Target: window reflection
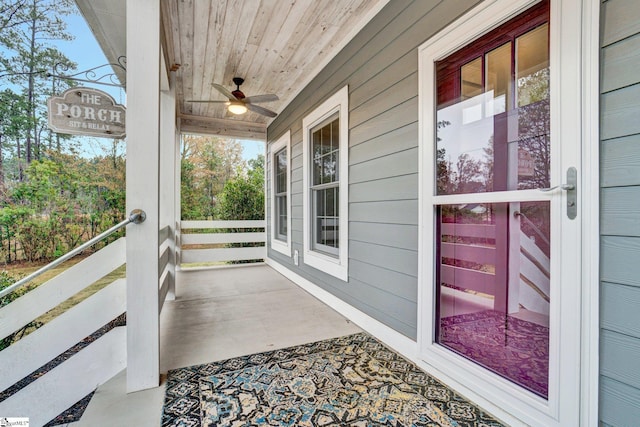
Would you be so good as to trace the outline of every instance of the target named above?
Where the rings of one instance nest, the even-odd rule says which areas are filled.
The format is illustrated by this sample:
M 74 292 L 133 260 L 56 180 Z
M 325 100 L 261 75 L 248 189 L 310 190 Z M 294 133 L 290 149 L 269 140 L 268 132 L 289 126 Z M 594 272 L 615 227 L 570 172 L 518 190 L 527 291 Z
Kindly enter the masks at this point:
M 458 74 L 445 67 L 436 75 L 441 103 L 437 111 L 436 176 L 438 195 L 546 188 L 550 186 L 550 135 L 548 24 L 544 24 L 516 38 L 514 43 L 506 43 L 461 66 Z M 452 98 L 448 92 L 455 93 L 453 81 L 459 78 L 459 98 Z
M 437 278 L 436 294 L 438 302 L 436 342 L 546 398 L 548 390 L 549 316 L 550 298 L 550 202 L 511 202 L 512 203 L 447 205 L 438 205 Z
M 485 90 L 483 89 L 482 70 L 482 58 L 478 58 L 462 66 L 461 71 L 461 99 L 468 99 L 481 94 Z
M 494 100 L 488 113 L 489 116 L 502 113 L 512 108 L 511 103 L 511 43 L 507 43 L 486 54 L 486 91 L 494 94 Z

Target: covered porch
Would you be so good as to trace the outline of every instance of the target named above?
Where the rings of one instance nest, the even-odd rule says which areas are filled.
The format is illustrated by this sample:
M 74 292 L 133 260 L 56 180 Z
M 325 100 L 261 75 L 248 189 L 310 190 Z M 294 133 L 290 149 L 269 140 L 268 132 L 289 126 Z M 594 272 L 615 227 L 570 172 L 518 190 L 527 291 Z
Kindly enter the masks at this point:
M 206 259 L 211 253 L 195 258 L 186 250 L 180 250 L 190 237 L 182 231 L 180 189 L 180 136 L 186 133 L 268 141 L 268 126 L 353 37 L 387 4 L 388 0 L 320 3 L 308 1 L 299 2 L 275 1 L 221 3 L 193 1 L 181 2 L 89 0 L 76 0 L 78 6 L 110 62 L 126 56 L 126 73 L 116 69 L 119 78 L 127 87 L 127 212 L 138 208 L 146 213 L 146 221 L 127 230 L 126 261 L 127 285 L 127 355 L 126 390 L 130 393 L 157 387 L 160 381 L 160 374 L 174 365 L 162 360 L 175 345 L 171 335 L 166 336 L 161 322 L 165 317 L 164 311 L 180 293 L 180 263 L 198 261 L 221 261 L 217 258 Z M 247 253 L 265 252 L 259 258 L 250 254 L 241 259 L 268 258 L 266 237 L 264 248 L 240 248 Z M 230 108 L 237 103 L 233 96 L 245 104 L 244 114 L 239 114 Z M 241 96 L 232 91 L 238 81 L 242 86 Z M 237 249 L 224 249 L 235 256 Z M 224 347 L 213 342 L 215 348 Z
M 493 395 L 447 364 L 456 376 L 445 374 L 422 355 L 424 342 L 433 343 L 419 332 L 432 313 L 421 309 L 421 263 L 419 230 L 421 225 L 420 136 L 419 66 L 416 62 L 416 48 L 466 12 L 477 2 L 400 2 L 376 1 L 332 2 L 329 6 L 316 2 L 238 2 L 217 8 L 214 2 L 109 2 L 97 0 L 77 1 L 106 51 L 115 57 L 124 50 L 127 56 L 127 210 L 143 209 L 148 219 L 127 233 L 127 370 L 112 382 L 115 400 L 126 406 L 118 414 L 136 413 L 150 401 L 157 409 L 165 373 L 170 369 L 269 350 L 270 343 L 276 348 L 342 335 L 357 328 L 345 318 L 482 405 L 505 421 L 516 425 L 540 410 L 554 418 L 560 399 L 541 400 L 518 390 L 533 412 L 523 409 L 510 395 L 511 385 L 495 380 Z M 265 140 L 271 149 L 286 147 L 286 194 L 288 224 L 283 251 L 274 248 L 274 152 L 268 151 L 265 181 L 269 187 L 266 208 L 266 265 L 196 273 L 181 271 L 181 232 L 179 142 L 181 133 L 199 133 Z M 340 169 L 338 186 L 309 186 L 309 132 L 327 128 L 329 117 L 338 126 L 340 138 L 332 167 Z M 311 191 L 334 189 L 341 215 L 338 236 L 335 215 L 327 210 L 314 238 L 324 243 L 316 252 L 309 245 Z M 273 99 L 265 115 L 253 108 L 243 117 L 219 104 L 236 102 L 226 94 L 235 76 L 244 78 L 242 89 L 250 97 Z M 319 314 L 297 311 L 298 307 L 315 307 L 314 295 L 329 306 L 317 305 Z M 108 406 L 88 408 L 87 421 L 93 412 L 112 415 Z M 145 414 L 157 418 L 156 408 Z M 225 281 L 239 285 L 226 288 Z M 326 313 L 333 321 L 321 320 Z
M 255 359 L 258 373 L 271 368 L 290 370 L 297 359 L 290 356 L 294 352 L 300 359 L 310 354 L 313 366 L 321 366 L 324 362 L 322 354 L 331 354 L 331 346 L 364 340 L 369 343 L 371 354 L 389 366 L 378 371 L 377 361 L 366 356 L 364 366 L 353 365 L 344 369 L 350 380 L 340 385 L 324 385 L 338 395 L 348 395 L 352 386 L 359 390 L 355 407 L 342 402 L 335 407 L 348 408 L 342 420 L 328 424 L 312 422 L 304 425 L 351 425 L 378 417 L 388 412 L 396 414 L 404 412 L 407 418 L 419 420 L 426 407 L 430 417 L 442 426 L 466 426 L 483 425 L 495 427 L 503 425 L 481 408 L 372 337 L 351 321 L 314 297 L 263 262 L 247 266 L 183 270 L 177 274 L 176 299 L 165 304 L 160 320 L 161 350 L 161 381 L 160 386 L 133 393 L 127 393 L 126 369 L 96 389 L 79 422 L 68 424 L 73 427 L 124 425 L 146 426 L 201 425 L 188 416 L 195 411 L 202 417 L 202 425 L 231 425 L 228 419 L 212 424 L 209 416 L 220 411 L 233 413 L 238 410 L 219 401 L 211 408 L 207 402 L 207 392 L 201 388 L 205 378 L 181 379 L 185 372 L 217 373 L 213 367 L 222 367 L 232 373 L 242 372 L 246 361 Z M 406 381 L 403 392 L 396 390 L 397 396 L 377 396 L 377 391 L 392 372 L 390 390 Z M 319 387 L 331 377 L 329 368 L 327 378 L 317 377 L 318 371 L 309 372 L 307 380 Z M 200 390 L 188 395 L 198 397 L 198 406 L 192 409 L 184 399 L 192 386 Z M 306 403 L 301 401 L 290 407 L 285 404 L 272 407 L 273 412 L 295 410 Z M 364 388 L 372 387 L 374 399 L 370 400 Z M 363 380 L 370 371 L 372 385 Z M 324 391 L 315 391 L 317 398 L 322 399 Z M 349 353 L 351 346 L 336 351 Z M 276 378 L 266 377 L 266 383 L 275 382 Z M 285 388 L 295 392 L 295 386 L 289 384 Z M 313 412 L 322 413 L 320 406 Z
M 160 425 L 165 394 L 167 372 L 173 369 L 223 360 L 239 356 L 254 354 L 361 332 L 359 327 L 310 295 L 267 265 L 260 263 L 255 265 L 207 269 L 182 270 L 176 275 L 176 299 L 166 303 L 160 318 L 160 337 L 161 383 L 158 387 L 134 393 L 126 393 L 126 370 L 99 387 L 77 426 L 119 425 L 154 426 Z

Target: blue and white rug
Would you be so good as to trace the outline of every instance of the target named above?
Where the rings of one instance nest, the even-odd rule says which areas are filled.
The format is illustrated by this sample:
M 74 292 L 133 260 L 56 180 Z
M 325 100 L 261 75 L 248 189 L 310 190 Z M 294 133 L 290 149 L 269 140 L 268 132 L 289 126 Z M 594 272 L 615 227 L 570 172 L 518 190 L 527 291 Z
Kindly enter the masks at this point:
M 161 426 L 215 426 L 225 427 L 254 426 L 393 426 L 494 427 L 502 425 L 485 412 L 440 383 L 367 334 L 362 333 L 344 337 L 169 371 Z

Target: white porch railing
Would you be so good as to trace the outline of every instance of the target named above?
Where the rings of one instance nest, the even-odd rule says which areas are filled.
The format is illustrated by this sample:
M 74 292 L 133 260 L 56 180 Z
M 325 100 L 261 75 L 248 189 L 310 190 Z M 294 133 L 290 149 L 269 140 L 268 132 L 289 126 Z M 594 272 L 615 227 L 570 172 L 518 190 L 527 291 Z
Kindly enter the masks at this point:
M 93 341 L 68 358 L 37 378 L 33 374 L 54 359 L 61 359 L 61 355 L 122 314 L 126 312 L 126 279 L 118 279 L 12 345 L 0 352 L 0 392 L 4 392 L 4 400 L 0 401 L 0 414 L 30 417 L 31 425 L 43 425 L 91 392 L 126 367 L 127 357 L 125 327 L 118 326 Z M 176 224 L 175 247 L 170 226 L 159 229 L 159 311 L 167 298 L 173 295 L 175 283 L 173 271 L 174 259 L 186 266 L 193 263 L 221 263 L 233 261 L 264 260 L 266 252 L 265 220 L 252 221 L 183 221 Z M 58 305 L 126 263 L 126 239 L 121 238 L 0 309 L 0 339 L 6 338 Z M 27 377 L 27 385 L 18 385 Z
M 519 285 L 517 289 L 511 289 L 518 292 L 518 303 L 528 310 L 545 314 L 549 314 L 550 294 L 550 263 L 549 259 L 530 237 L 520 230 L 519 239 L 519 246 L 513 247 L 511 255 L 519 258 Z M 494 268 L 490 268 L 485 271 L 475 270 L 454 265 L 440 264 L 441 283 L 494 296 L 496 283 Z M 492 267 L 496 265 L 496 246 L 481 246 L 477 244 L 442 242 L 441 247 L 441 257 L 460 261 L 468 261 Z M 459 224 L 443 223 L 440 230 L 443 235 L 453 236 L 457 239 L 477 238 L 496 239 L 496 226 L 481 224 Z
M 0 414 L 24 417 L 29 417 L 31 425 L 43 425 L 84 397 L 126 367 L 126 338 L 125 327 L 119 326 L 106 333 L 27 385 L 17 390 L 0 403 Z M 118 279 L 22 339 L 0 352 L 0 390 L 4 391 L 57 357 L 119 316 L 126 312 L 126 283 L 124 279 Z M 126 262 L 125 238 L 121 238 L 0 309 L 0 339 L 5 338 L 116 269 Z
M 200 264 L 213 265 L 236 261 L 247 261 L 252 260 L 263 261 L 266 256 L 266 237 L 265 228 L 266 224 L 265 220 L 241 220 L 237 221 L 180 221 L 179 243 L 180 253 L 178 264 L 184 268 Z

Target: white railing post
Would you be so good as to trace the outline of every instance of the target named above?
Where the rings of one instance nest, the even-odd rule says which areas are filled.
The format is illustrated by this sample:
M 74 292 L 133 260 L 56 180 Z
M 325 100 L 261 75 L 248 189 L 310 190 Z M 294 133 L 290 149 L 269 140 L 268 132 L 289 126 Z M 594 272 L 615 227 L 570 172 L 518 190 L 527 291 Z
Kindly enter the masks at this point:
M 128 210 L 137 206 L 147 213 L 146 222 L 127 231 L 127 391 L 131 392 L 159 386 L 159 279 L 158 275 L 159 263 L 158 251 L 159 245 L 159 165 L 160 115 L 160 2 L 156 0 L 126 1 L 127 31 L 127 110 L 126 189 Z

